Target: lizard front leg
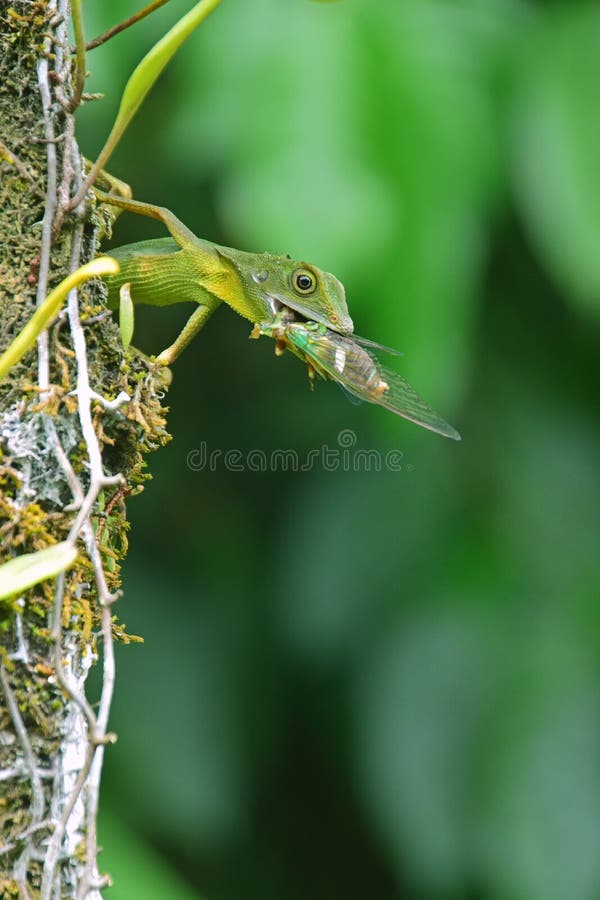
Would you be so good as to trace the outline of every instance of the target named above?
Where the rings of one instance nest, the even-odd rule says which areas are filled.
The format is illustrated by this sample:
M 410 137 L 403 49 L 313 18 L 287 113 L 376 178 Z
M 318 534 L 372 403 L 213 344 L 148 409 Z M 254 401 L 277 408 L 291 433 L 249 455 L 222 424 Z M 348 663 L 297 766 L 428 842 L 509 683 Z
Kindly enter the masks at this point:
M 212 298 L 204 302 L 202 302 L 192 314 L 179 334 L 173 343 L 159 354 L 156 358 L 156 363 L 167 366 L 171 365 L 173 362 L 188 345 L 202 328 L 214 311 L 220 305 L 220 301 L 216 298 Z

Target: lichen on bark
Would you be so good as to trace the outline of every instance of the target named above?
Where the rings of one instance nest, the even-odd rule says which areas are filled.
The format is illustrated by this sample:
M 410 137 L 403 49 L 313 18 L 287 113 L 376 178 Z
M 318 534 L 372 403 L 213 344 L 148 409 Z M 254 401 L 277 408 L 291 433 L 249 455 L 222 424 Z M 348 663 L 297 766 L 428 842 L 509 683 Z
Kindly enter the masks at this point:
M 99 897 L 103 881 L 97 871 L 95 825 L 98 788 L 112 684 L 112 640 L 131 640 L 111 605 L 120 586 L 120 564 L 128 549 L 125 501 L 144 486 L 147 454 L 168 441 L 163 402 L 165 379 L 136 354 L 124 356 L 117 328 L 103 305 L 103 285 L 89 282 L 69 303 L 38 347 L 27 353 L 0 385 L 0 563 L 73 537 L 79 549 L 78 561 L 66 574 L 0 604 L 0 897 Z M 68 214 L 65 201 L 82 175 L 69 104 L 72 69 L 66 25 L 67 0 L 1 0 L 0 11 L 0 352 L 4 351 L 32 314 L 41 297 L 70 271 L 97 254 L 100 216 L 89 214 L 89 208 Z M 84 696 L 87 673 L 101 659 L 105 679 L 98 712 Z M 76 337 L 86 338 L 83 351 Z M 86 415 L 93 431 L 85 430 Z

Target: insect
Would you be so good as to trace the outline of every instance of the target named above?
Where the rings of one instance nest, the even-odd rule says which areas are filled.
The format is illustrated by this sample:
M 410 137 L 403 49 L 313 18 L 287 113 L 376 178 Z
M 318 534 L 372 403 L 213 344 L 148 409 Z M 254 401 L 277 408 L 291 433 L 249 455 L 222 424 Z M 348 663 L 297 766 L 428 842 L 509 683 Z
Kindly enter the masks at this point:
M 281 310 L 273 322 L 255 326 L 250 337 L 267 336 L 275 340 L 275 354 L 282 355 L 287 349 L 306 363 L 311 380 L 316 376 L 334 381 L 355 397 L 376 404 L 425 428 L 455 440 L 460 440 L 460 434 L 429 406 L 401 375 L 381 364 L 375 353 L 376 349 L 394 353 L 387 348 L 353 335 L 349 336 L 335 332 L 318 322 L 298 320 L 290 310 Z

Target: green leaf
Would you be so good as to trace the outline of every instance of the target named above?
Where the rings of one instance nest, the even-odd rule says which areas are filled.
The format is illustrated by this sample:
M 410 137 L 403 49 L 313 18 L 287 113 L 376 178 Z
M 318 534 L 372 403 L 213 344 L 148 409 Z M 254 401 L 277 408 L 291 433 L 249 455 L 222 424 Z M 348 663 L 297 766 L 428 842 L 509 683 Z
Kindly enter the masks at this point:
M 83 265 L 63 279 L 48 295 L 43 302 L 35 311 L 27 323 L 0 357 L 0 380 L 2 380 L 10 370 L 24 355 L 33 345 L 39 336 L 52 322 L 60 310 L 70 291 L 88 279 L 107 274 L 116 274 L 119 270 L 119 264 L 110 256 L 101 256 Z
M 130 291 L 130 283 L 126 283 L 120 286 L 120 305 L 119 324 L 123 346 L 126 351 L 129 348 L 134 330 L 134 308 Z
M 0 599 L 10 597 L 23 591 L 42 581 L 56 576 L 73 565 L 77 557 L 77 550 L 72 543 L 65 541 L 43 550 L 21 556 L 11 560 L 0 567 Z

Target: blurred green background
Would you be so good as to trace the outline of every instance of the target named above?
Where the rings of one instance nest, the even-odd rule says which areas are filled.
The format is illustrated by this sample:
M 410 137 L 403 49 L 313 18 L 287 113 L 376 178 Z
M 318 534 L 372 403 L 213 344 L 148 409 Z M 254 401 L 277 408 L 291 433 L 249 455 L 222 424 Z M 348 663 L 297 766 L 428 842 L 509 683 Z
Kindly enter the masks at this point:
M 141 199 L 168 206 L 198 234 L 242 249 L 284 251 L 334 272 L 344 281 L 357 331 L 405 351 L 397 365 L 422 394 L 463 433 L 456 445 L 369 405 L 354 406 L 330 383 L 309 392 L 305 370 L 296 359 L 275 359 L 271 341 L 248 342 L 249 325 L 224 307 L 175 366 L 170 398 L 172 443 L 150 460 L 154 481 L 130 506 L 132 536 L 119 615 L 146 644 L 118 648 L 119 677 L 111 725 L 121 740 L 106 756 L 101 864 L 117 878 L 111 897 L 234 900 L 401 898 L 433 900 L 586 900 L 600 896 L 600 507 L 598 410 L 600 311 L 600 11 L 596 3 L 499 0 L 351 0 L 327 5 L 298 0 L 226 0 L 179 53 L 146 102 L 110 165 Z M 125 80 L 145 51 L 190 5 L 175 1 L 89 56 L 89 88 L 107 95 L 80 112 L 79 133 L 84 152 L 93 158 L 109 130 Z M 334 472 L 320 461 L 309 471 L 250 471 L 248 451 L 339 449 L 349 430 L 352 447 Z M 155 353 L 170 342 L 190 311 L 143 309 L 138 315 L 136 344 Z M 136 10 L 137 3 L 107 0 L 84 8 L 90 38 Z M 188 453 L 202 448 L 243 453 L 244 471 L 188 467 Z M 402 454 L 401 471 L 352 471 L 357 448 Z M 162 234 L 156 224 L 125 214 L 116 226 L 116 244 Z

